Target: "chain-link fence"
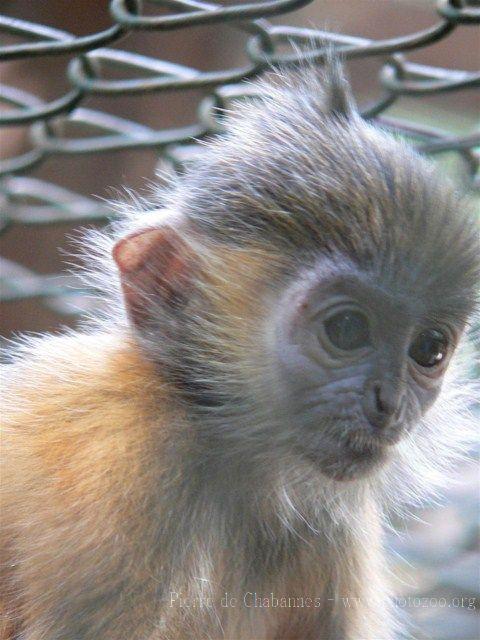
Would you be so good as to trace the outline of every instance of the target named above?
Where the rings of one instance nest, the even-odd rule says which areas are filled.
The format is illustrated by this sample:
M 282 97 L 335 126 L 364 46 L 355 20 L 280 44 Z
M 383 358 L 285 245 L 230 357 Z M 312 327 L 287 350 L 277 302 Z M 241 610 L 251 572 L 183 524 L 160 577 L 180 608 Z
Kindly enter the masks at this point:
M 0 112 L 0 125 L 4 127 L 28 127 L 29 147 L 0 162 L 0 225 L 4 235 L 17 226 L 58 225 L 105 219 L 111 212 L 100 200 L 73 193 L 63 186 L 28 175 L 53 157 L 83 156 L 86 163 L 92 156 L 122 150 L 153 149 L 162 163 L 177 171 L 196 151 L 195 141 L 222 131 L 222 110 L 230 108 L 232 100 L 246 96 L 251 89 L 241 81 L 259 75 L 272 64 L 296 65 L 302 57 L 307 57 L 321 64 L 326 41 L 334 41 L 346 59 L 375 57 L 382 62 L 378 79 L 382 94 L 362 109 L 363 116 L 409 137 L 427 154 L 455 153 L 477 188 L 480 135 L 472 131 L 456 137 L 439 128 L 421 126 L 409 120 L 391 117 L 391 107 L 403 97 L 459 92 L 480 86 L 480 73 L 429 66 L 409 61 L 408 53 L 449 38 L 454 31 L 470 28 L 480 22 L 480 1 L 439 0 L 432 9 L 432 26 L 397 37 L 374 40 L 295 26 L 280 26 L 267 21 L 271 17 L 286 14 L 309 4 L 313 0 L 271 0 L 251 3 L 221 4 L 196 0 L 154 0 L 142 4 L 137 0 L 110 0 L 111 27 L 81 37 L 56 28 L 0 15 L 0 36 L 8 41 L 0 47 L 0 62 L 68 56 L 65 66 L 66 91 L 57 98 L 46 100 L 10 83 L 0 87 L 0 100 L 6 108 Z M 156 32 L 160 40 L 167 32 L 176 31 L 186 42 L 195 26 L 221 24 L 245 35 L 245 64 L 206 71 L 111 46 L 131 32 Z M 91 97 L 107 97 L 111 100 L 126 95 L 184 93 L 187 101 L 190 90 L 200 88 L 205 92 L 193 120 L 185 126 L 159 129 L 85 105 Z M 72 313 L 72 300 L 78 301 L 78 283 L 74 276 L 61 273 L 41 274 L 11 259 L 2 259 L 0 301 L 10 301 L 31 298 L 62 313 Z M 79 137 L 65 135 L 71 123 L 88 127 L 90 135 Z

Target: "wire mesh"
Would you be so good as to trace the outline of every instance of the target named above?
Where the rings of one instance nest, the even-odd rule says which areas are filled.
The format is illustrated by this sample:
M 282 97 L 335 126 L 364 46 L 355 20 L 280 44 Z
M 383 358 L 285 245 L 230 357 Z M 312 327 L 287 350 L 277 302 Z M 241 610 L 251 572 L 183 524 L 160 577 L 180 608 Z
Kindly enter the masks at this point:
M 5 107 L 0 113 L 0 127 L 28 126 L 30 149 L 0 162 L 0 232 L 5 233 L 18 226 L 41 226 L 101 221 L 112 215 L 108 207 L 98 200 L 71 192 L 67 188 L 28 175 L 51 157 L 112 153 L 119 150 L 152 148 L 163 164 L 177 171 L 198 152 L 197 141 L 222 132 L 222 110 L 230 107 L 233 100 L 248 96 L 251 87 L 241 81 L 260 75 L 273 64 L 296 65 L 306 58 L 321 64 L 325 54 L 325 43 L 333 41 L 346 59 L 376 57 L 382 61 L 378 79 L 382 92 L 379 98 L 362 109 L 362 116 L 410 138 L 427 155 L 453 153 L 460 158 L 474 190 L 479 188 L 480 134 L 473 133 L 453 136 L 446 130 L 424 126 L 389 115 L 388 110 L 404 96 L 424 96 L 465 90 L 480 86 L 480 73 L 422 65 L 409 60 L 406 54 L 448 38 L 455 30 L 480 23 L 480 1 L 438 0 L 431 27 L 394 38 L 374 40 L 307 28 L 274 25 L 266 19 L 289 13 L 310 4 L 313 0 L 271 0 L 227 5 L 197 0 L 152 0 L 143 4 L 138 0 L 110 0 L 111 27 L 82 37 L 56 28 L 0 15 L 0 36 L 15 36 L 17 43 L 0 46 L 0 62 L 70 55 L 65 71 L 68 88 L 63 95 L 49 101 L 15 86 L 0 85 L 0 101 Z M 246 35 L 246 65 L 205 71 L 127 50 L 108 48 L 130 33 L 137 31 L 155 31 L 159 37 L 166 32 L 179 30 L 186 41 L 194 26 L 223 24 Z M 115 97 L 155 93 L 184 92 L 199 88 L 205 91 L 194 120 L 186 126 L 157 129 L 135 121 L 85 106 L 89 98 L 97 96 Z M 0 301 L 35 299 L 61 313 L 69 313 L 82 288 L 74 276 L 62 274 L 41 274 L 14 261 L 1 258 Z M 69 122 L 88 126 L 96 134 L 78 138 L 64 134 Z M 112 78 L 113 72 L 121 72 L 122 79 Z M 145 12 L 145 4 L 154 11 Z

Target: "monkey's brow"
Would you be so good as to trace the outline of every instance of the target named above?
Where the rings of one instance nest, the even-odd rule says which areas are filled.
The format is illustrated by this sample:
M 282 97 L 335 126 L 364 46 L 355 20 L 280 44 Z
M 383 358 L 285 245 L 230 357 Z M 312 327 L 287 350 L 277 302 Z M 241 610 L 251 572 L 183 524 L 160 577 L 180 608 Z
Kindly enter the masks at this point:
M 411 307 L 415 311 L 415 306 L 411 294 L 394 291 L 383 283 L 374 275 L 368 272 L 361 273 L 358 269 L 354 274 L 341 271 L 329 274 L 326 278 L 319 274 L 312 278 L 307 285 L 309 295 L 314 299 L 318 296 L 319 306 L 323 301 L 325 294 L 337 293 L 353 299 L 367 306 L 373 305 L 377 307 L 391 310 L 396 309 L 398 313 L 404 313 Z M 312 309 L 315 310 L 315 302 Z
M 472 306 L 465 306 L 461 307 L 457 305 L 455 306 L 440 306 L 431 308 L 423 315 L 423 319 L 434 324 L 447 325 L 457 330 L 461 330 L 465 327 L 473 324 L 472 313 L 473 309 Z

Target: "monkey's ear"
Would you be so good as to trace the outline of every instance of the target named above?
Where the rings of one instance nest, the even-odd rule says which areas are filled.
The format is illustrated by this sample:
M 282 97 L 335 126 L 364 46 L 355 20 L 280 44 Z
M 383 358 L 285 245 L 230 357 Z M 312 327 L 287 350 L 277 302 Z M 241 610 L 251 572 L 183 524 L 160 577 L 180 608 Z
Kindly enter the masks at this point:
M 141 229 L 119 240 L 113 248 L 112 254 L 119 271 L 125 304 L 130 317 L 136 325 L 145 325 L 151 317 L 153 310 L 159 305 L 179 306 L 186 298 L 190 285 L 194 255 L 174 227 L 165 226 Z

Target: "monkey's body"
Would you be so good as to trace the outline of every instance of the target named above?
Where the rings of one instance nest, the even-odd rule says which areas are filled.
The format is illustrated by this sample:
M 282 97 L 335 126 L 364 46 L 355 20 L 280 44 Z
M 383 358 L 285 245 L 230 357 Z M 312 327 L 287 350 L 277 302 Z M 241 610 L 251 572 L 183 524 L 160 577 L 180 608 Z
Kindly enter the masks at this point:
M 142 473 L 134 478 L 133 469 L 146 468 L 151 438 L 149 412 L 150 393 L 144 394 L 139 385 L 150 386 L 147 363 L 140 360 L 130 348 L 104 336 L 66 338 L 41 343 L 30 359 L 19 365 L 13 379 L 8 380 L 9 370 L 3 373 L 11 406 L 3 409 L 2 449 L 8 461 L 2 475 L 3 491 L 2 519 L 7 539 L 14 547 L 7 550 L 6 604 L 25 626 L 27 638 L 100 638 L 95 632 L 103 624 L 118 626 L 105 637 L 121 637 L 122 616 L 119 610 L 123 578 L 120 568 L 132 562 L 131 583 L 135 589 L 135 561 L 144 550 L 143 545 L 130 549 L 127 540 L 139 523 L 137 510 L 141 508 L 142 500 L 137 492 L 142 484 Z M 168 425 L 161 412 L 157 421 L 157 437 L 161 440 Z M 77 615 L 85 606 L 91 613 L 83 623 Z M 121 517 L 129 524 L 122 528 L 119 522 Z M 23 593 L 19 603 L 12 594 Z M 145 533 L 137 531 L 140 542 Z
M 105 317 L 86 333 L 32 340 L 16 353 L 5 374 L 3 416 L 3 600 L 8 624 L 1 640 L 115 640 L 390 640 L 394 634 L 380 538 L 383 504 L 398 504 L 424 493 L 460 448 L 468 422 L 469 388 L 450 364 L 476 307 L 480 262 L 478 219 L 452 186 L 408 147 L 362 121 L 354 109 L 338 65 L 332 62 L 323 77 L 311 69 L 263 84 L 260 101 L 240 109 L 224 137 L 206 148 L 201 160 L 162 196 L 161 211 L 135 214 L 94 241 L 91 253 L 104 252 L 99 281 L 107 299 Z
M 3 470 L 2 527 L 13 547 L 5 549 L 4 612 L 12 627 L 5 629 L 2 640 L 20 637 L 26 640 L 144 640 L 222 638 L 233 640 L 326 640 L 390 638 L 388 604 L 376 562 L 379 533 L 372 500 L 366 495 L 358 509 L 371 511 L 368 531 L 348 530 L 346 523 L 329 523 L 336 541 L 312 533 L 300 515 L 289 524 L 300 536 L 283 531 L 252 504 L 252 513 L 245 512 L 243 527 L 235 519 L 229 527 L 222 505 L 205 506 L 198 487 L 198 506 L 190 495 L 190 512 L 181 516 L 181 496 L 175 496 L 175 477 L 182 462 L 170 452 L 169 441 L 184 419 L 171 411 L 167 382 L 152 374 L 152 366 L 127 337 L 99 334 L 66 336 L 38 343 L 24 360 L 15 364 L 12 378 L 5 372 L 9 405 L 3 408 L 2 448 L 9 462 Z M 178 557 L 171 574 L 171 554 L 175 555 L 180 514 L 185 527 L 191 530 L 188 566 Z M 151 507 L 166 500 L 173 503 L 173 513 L 152 518 Z M 244 558 L 243 569 L 232 571 L 224 553 L 235 559 Z M 218 535 L 205 539 L 205 528 L 219 521 Z M 12 635 L 13 622 L 20 615 L 24 635 Z M 266 554 L 251 551 L 274 544 L 276 548 Z M 265 497 L 277 488 L 263 485 Z M 357 584 L 349 579 L 355 565 Z M 337 557 L 333 573 L 330 560 Z M 288 544 L 287 554 L 280 548 Z

